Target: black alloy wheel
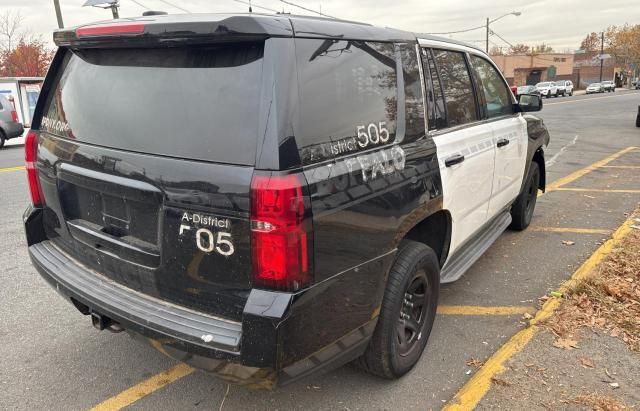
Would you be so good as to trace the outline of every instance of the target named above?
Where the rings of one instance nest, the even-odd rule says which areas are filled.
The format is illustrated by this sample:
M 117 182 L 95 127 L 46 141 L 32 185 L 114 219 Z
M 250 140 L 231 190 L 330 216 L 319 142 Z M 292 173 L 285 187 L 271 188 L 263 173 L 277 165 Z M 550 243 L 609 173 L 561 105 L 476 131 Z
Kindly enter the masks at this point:
M 511 229 L 519 231 L 526 229 L 529 225 L 532 219 L 535 208 L 540 181 L 540 169 L 538 163 L 534 161 L 530 164 L 528 176 L 525 185 L 516 200 L 511 209 L 512 222 L 510 226 Z
M 397 256 L 389 274 L 375 330 L 364 353 L 355 363 L 366 371 L 374 375 L 389 379 L 396 379 L 410 371 L 419 360 L 426 346 L 436 315 L 440 281 L 440 266 L 438 258 L 434 251 L 423 243 L 404 239 L 399 247 Z
M 422 336 L 422 332 L 425 320 L 427 316 L 426 311 L 430 301 L 433 288 L 429 283 L 426 273 L 421 269 L 417 273 L 405 291 L 404 298 L 396 329 L 397 333 L 398 353 L 401 357 L 405 357 L 409 355 L 418 347 L 418 343 Z

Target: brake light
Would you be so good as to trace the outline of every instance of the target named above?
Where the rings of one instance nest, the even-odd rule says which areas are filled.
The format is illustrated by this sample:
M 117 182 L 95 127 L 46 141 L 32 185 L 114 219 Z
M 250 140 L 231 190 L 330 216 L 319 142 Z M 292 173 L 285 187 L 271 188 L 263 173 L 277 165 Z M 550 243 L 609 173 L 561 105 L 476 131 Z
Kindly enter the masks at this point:
M 311 280 L 309 265 L 309 230 L 305 226 L 305 207 L 301 179 L 295 175 L 280 176 L 274 175 L 254 175 L 251 185 L 251 230 L 253 265 L 253 285 L 275 289 L 295 291 L 309 284 Z
M 76 29 L 76 36 L 80 37 L 91 36 L 109 35 L 128 34 L 140 34 L 144 32 L 145 26 L 143 23 L 119 23 L 117 24 L 104 24 L 84 26 Z
M 25 146 L 25 156 L 27 175 L 30 194 L 31 196 L 32 204 L 37 207 L 44 205 L 44 199 L 38 176 L 38 171 L 36 165 L 37 160 L 38 136 L 36 132 L 31 131 L 26 135 Z
M 17 124 L 18 120 L 18 116 L 16 111 L 14 110 L 12 110 L 11 113 L 12 122 L 16 122 Z

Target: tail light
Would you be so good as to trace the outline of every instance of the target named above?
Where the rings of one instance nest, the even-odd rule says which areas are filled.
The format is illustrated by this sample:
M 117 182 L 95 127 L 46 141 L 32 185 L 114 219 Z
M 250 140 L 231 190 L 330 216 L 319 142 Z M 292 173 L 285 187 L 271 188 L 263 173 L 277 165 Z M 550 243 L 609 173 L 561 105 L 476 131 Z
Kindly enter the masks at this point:
M 37 160 L 38 136 L 36 132 L 31 131 L 26 135 L 25 146 L 25 156 L 27 175 L 32 204 L 37 207 L 44 205 L 44 199 L 38 176 L 38 171 L 36 165 Z
M 11 113 L 12 122 L 16 122 L 17 124 L 18 120 L 18 116 L 16 111 L 14 110 L 12 110 Z
M 251 218 L 253 269 L 253 284 L 273 289 L 294 291 L 302 288 L 311 283 L 309 261 L 310 223 L 305 224 L 305 208 L 301 178 L 296 175 L 279 176 L 273 175 L 254 175 L 251 185 Z

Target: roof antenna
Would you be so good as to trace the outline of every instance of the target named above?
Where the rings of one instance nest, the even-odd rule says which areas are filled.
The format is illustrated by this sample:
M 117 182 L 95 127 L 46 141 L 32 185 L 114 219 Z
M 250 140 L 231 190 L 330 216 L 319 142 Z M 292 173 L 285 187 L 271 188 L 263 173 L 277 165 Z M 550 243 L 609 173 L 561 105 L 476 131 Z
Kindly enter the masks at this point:
M 252 13 L 252 9 L 251 0 L 249 0 L 249 13 Z

